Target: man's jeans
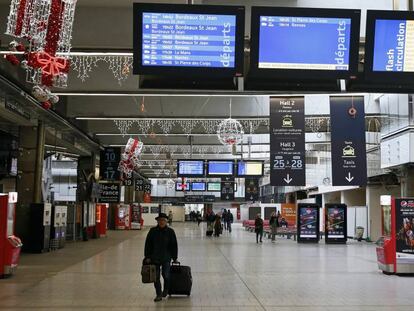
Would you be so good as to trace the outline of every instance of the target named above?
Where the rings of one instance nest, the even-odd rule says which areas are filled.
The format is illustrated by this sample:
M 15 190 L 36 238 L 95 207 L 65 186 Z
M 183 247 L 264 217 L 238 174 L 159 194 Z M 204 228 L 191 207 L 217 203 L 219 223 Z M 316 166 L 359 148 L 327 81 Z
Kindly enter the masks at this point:
M 164 280 L 164 292 L 168 292 L 169 288 L 170 276 L 170 261 L 168 261 L 161 264 L 157 264 L 156 267 L 156 280 L 154 284 L 154 285 L 157 297 L 162 295 L 161 283 L 160 279 L 161 275 L 161 273 Z M 161 271 L 160 271 L 162 268 L 162 274 Z

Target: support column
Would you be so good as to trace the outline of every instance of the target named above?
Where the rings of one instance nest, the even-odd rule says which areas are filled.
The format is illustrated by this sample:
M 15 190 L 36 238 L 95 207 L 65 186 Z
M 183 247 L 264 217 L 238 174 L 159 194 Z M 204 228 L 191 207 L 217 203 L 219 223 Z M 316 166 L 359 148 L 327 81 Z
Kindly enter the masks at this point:
M 29 228 L 29 211 L 31 203 L 42 203 L 42 177 L 44 156 L 45 144 L 45 128 L 43 123 L 40 120 L 37 127 L 19 127 L 19 142 L 18 169 L 19 173 L 16 184 L 16 188 L 19 195 L 18 205 L 16 211 L 16 234 L 24 240 L 30 235 Z

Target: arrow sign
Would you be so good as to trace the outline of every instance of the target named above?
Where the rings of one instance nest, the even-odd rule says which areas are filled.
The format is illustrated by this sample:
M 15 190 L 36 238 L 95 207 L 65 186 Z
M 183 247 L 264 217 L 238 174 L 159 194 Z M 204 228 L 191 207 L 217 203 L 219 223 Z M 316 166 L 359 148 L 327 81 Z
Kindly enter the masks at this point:
M 348 172 L 348 176 L 345 177 L 345 179 L 349 182 L 350 182 L 354 179 L 353 175 L 352 177 L 350 172 Z
M 290 176 L 288 173 L 286 178 L 284 178 L 284 181 L 288 184 L 294 179 L 290 178 Z

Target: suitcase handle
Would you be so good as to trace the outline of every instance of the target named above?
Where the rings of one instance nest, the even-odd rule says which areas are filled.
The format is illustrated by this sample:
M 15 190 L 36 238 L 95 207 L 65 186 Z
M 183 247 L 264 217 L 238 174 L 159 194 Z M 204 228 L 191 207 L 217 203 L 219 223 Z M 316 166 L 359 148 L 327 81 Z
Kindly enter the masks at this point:
M 173 261 L 171 265 L 174 266 L 175 265 L 180 266 L 181 265 L 179 261 L 174 261 L 176 262 Z

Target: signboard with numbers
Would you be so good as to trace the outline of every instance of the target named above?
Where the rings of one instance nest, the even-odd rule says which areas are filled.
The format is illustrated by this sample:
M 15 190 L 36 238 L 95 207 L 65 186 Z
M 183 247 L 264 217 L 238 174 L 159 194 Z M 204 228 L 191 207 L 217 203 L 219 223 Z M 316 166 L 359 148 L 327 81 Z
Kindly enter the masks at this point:
M 305 186 L 305 128 L 304 105 L 304 97 L 270 97 L 270 156 L 271 172 L 270 177 L 272 186 Z
M 118 171 L 118 167 L 120 160 L 121 148 L 117 147 L 107 147 L 101 152 L 100 157 L 100 173 L 101 179 L 108 180 L 119 180 L 120 176 L 120 172 Z
M 136 179 L 135 182 L 135 191 L 144 191 L 144 187 L 145 181 L 144 179 Z

